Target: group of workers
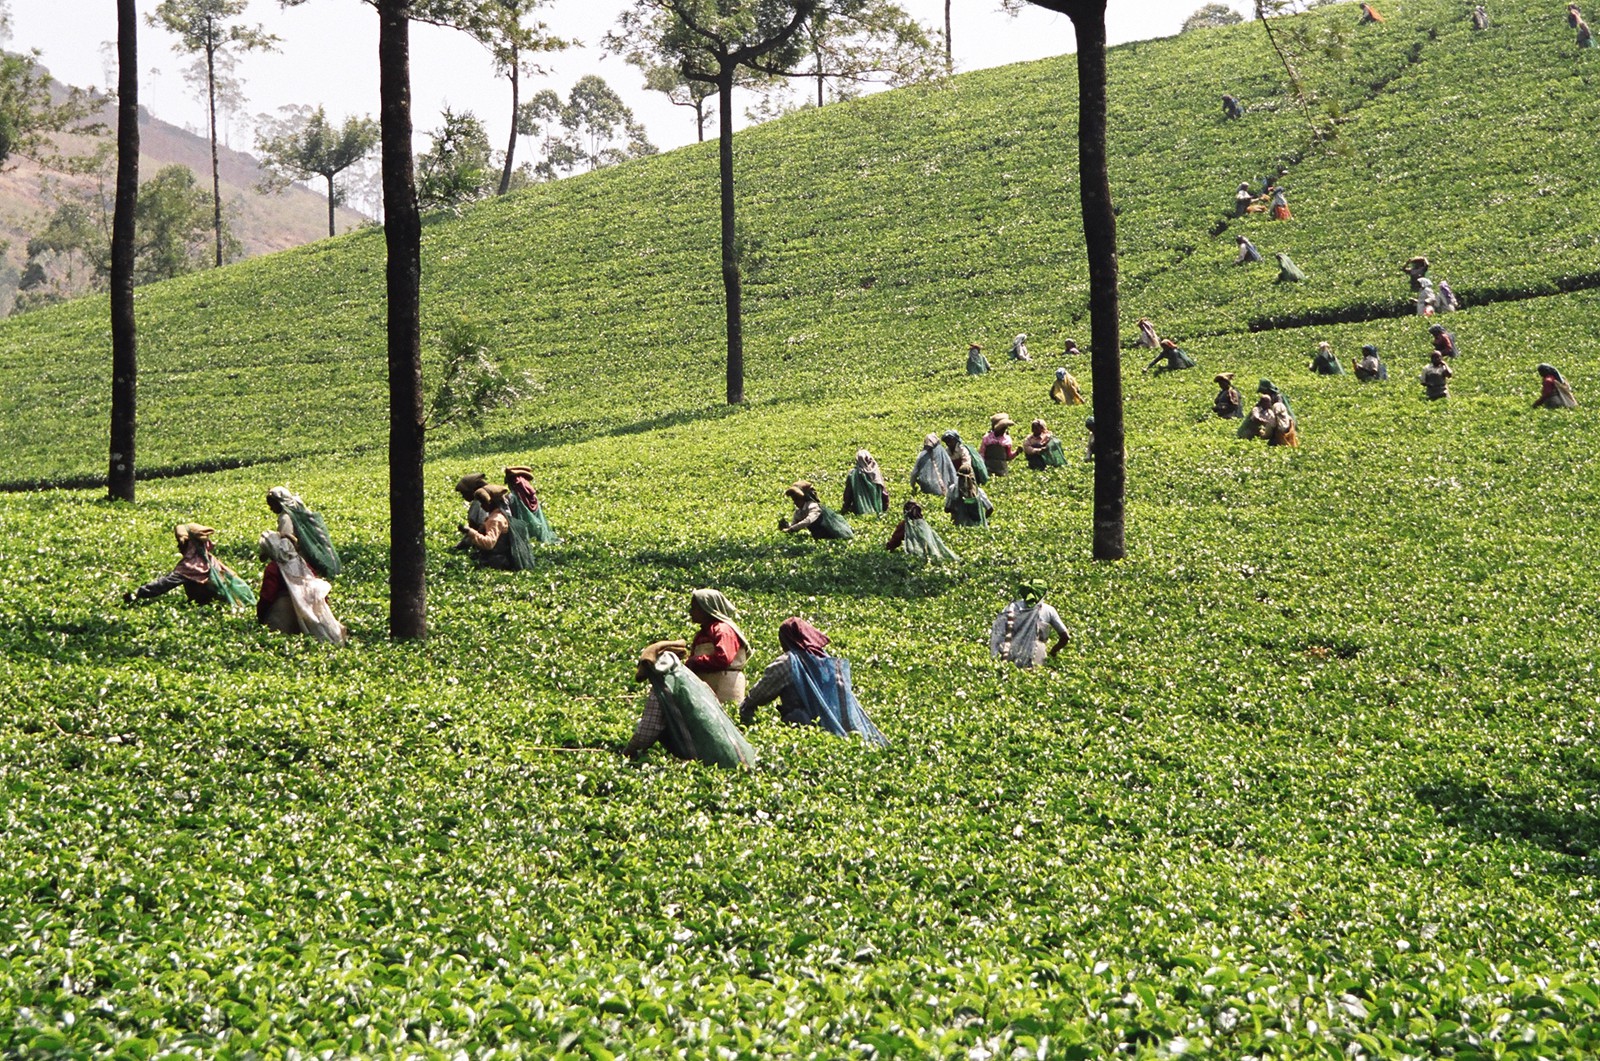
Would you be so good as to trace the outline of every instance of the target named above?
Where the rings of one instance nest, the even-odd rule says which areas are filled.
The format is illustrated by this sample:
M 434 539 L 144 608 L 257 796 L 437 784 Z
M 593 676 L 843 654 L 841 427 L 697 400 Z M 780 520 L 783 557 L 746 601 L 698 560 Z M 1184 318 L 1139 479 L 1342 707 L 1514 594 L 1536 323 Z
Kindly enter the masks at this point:
M 304 634 L 338 646 L 348 642 L 348 629 L 334 617 L 328 602 L 332 578 L 340 574 L 343 566 L 322 518 L 286 487 L 280 486 L 267 491 L 266 506 L 278 517 L 275 529 L 263 532 L 258 539 L 258 557 L 265 563 L 259 595 L 214 553 L 214 528 L 196 523 L 181 523 L 173 528 L 180 560 L 171 572 L 122 595 L 125 603 L 132 604 L 157 597 L 181 587 L 190 601 L 205 604 L 220 600 L 238 608 L 254 605 L 259 624 L 288 635 Z

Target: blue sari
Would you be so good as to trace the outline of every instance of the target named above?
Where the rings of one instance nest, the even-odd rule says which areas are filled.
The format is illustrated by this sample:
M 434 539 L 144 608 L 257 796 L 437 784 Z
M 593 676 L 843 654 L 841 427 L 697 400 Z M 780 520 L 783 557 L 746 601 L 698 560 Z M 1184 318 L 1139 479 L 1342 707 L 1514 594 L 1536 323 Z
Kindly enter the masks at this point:
M 887 740 L 862 709 L 851 688 L 849 661 L 840 658 L 801 651 L 790 651 L 790 686 L 787 691 L 800 710 L 785 712 L 784 721 L 796 724 L 815 724 L 838 737 L 857 732 L 869 746 L 881 748 L 889 746 Z

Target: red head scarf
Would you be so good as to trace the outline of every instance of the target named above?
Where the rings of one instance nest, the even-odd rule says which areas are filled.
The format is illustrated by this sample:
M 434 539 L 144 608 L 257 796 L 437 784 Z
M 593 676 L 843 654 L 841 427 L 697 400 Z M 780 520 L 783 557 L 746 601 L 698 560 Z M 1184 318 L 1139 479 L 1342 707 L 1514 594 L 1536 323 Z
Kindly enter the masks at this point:
M 787 651 L 803 651 L 814 656 L 821 656 L 825 654 L 823 650 L 829 643 L 828 637 L 804 620 L 797 617 L 789 617 L 780 626 L 778 635 L 781 646 Z

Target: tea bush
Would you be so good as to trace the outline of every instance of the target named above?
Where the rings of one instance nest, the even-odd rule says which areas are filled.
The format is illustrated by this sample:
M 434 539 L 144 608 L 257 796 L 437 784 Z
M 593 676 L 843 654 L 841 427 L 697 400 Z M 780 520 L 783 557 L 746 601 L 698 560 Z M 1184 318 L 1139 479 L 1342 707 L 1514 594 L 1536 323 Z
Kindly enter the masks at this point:
M 996 478 L 989 531 L 938 527 L 963 562 L 927 569 L 881 549 L 894 517 L 860 518 L 848 546 L 780 537 L 784 485 L 807 476 L 834 502 L 857 447 L 882 460 L 897 504 L 922 434 L 954 426 L 975 439 L 993 411 L 1047 418 L 1077 455 L 1083 412 L 1048 405 L 1054 335 L 1084 313 L 1070 162 L 1071 60 L 993 71 L 794 117 L 740 135 L 741 192 L 768 262 L 752 283 L 751 405 L 721 407 L 710 157 L 696 148 L 489 204 L 429 228 L 429 313 L 477 318 L 544 389 L 532 403 L 430 445 L 430 639 L 402 646 L 385 641 L 387 509 L 382 447 L 380 244 L 365 234 L 140 291 L 147 463 L 236 461 L 249 466 L 146 482 L 132 510 L 65 488 L 5 494 L 0 513 L 0 1057 L 606 1056 L 610 1057 L 1593 1056 L 1600 1046 L 1595 919 L 1600 797 L 1595 415 L 1600 376 L 1589 359 L 1600 292 L 1487 302 L 1445 319 L 1463 347 L 1447 402 L 1420 400 L 1427 323 L 1412 316 L 1250 332 L 1250 319 L 1404 298 L 1392 268 L 1427 231 L 1437 260 L 1504 223 L 1548 244 L 1584 223 L 1442 199 L 1433 225 L 1406 213 L 1428 195 L 1403 181 L 1369 204 L 1348 159 L 1309 157 L 1291 169 L 1342 184 L 1338 211 L 1295 200 L 1308 291 L 1226 286 L 1220 220 L 1235 136 L 1257 172 L 1298 150 L 1299 119 L 1280 104 L 1223 127 L 1209 85 L 1275 84 L 1256 30 L 1238 26 L 1117 50 L 1115 76 L 1150 88 L 1119 95 L 1121 136 L 1152 161 L 1125 160 L 1123 219 L 1129 316 L 1150 311 L 1200 360 L 1200 371 L 1154 377 L 1127 370 L 1130 558 L 1113 566 L 1088 562 L 1089 466 Z M 727 590 L 764 666 L 784 616 L 807 615 L 854 664 L 859 697 L 893 742 L 882 754 L 763 719 L 749 732 L 763 759 L 748 775 L 614 755 L 641 708 L 632 663 L 642 643 L 687 632 L 687 593 L 702 584 Z M 282 481 L 324 513 L 347 563 L 333 602 L 355 639 L 344 651 L 274 636 L 245 616 L 164 599 L 125 610 L 117 594 L 173 564 L 172 523 L 211 523 L 225 560 L 253 579 L 265 489 Z M 94 381 L 102 311 L 85 303 L 0 327 L 8 478 L 92 475 L 105 419 Z M 1317 90 L 1347 94 L 1345 137 L 1396 166 L 1422 138 L 1398 113 L 1461 88 L 1459 7 L 1411 0 Z M 461 473 L 531 463 L 562 541 L 526 573 L 480 572 L 450 550 Z M 1044 576 L 1073 634 L 1069 650 L 1035 673 L 993 663 L 984 636 L 1019 575 Z M 1279 382 L 1299 415 L 1305 444 L 1293 452 L 1243 442 L 1209 413 L 1213 370 Z M 1496 4 L 1490 60 L 1518 85 L 1573 68 L 1559 11 Z M 1392 366 L 1387 385 L 1311 376 L 1305 363 L 1323 338 L 1344 358 L 1376 341 Z M 1551 285 L 1588 260 L 1576 244 L 1544 261 L 1507 239 L 1483 269 Z M 963 342 L 1032 331 L 1037 363 L 964 376 Z M 1565 414 L 1530 409 L 1540 359 L 1561 364 L 1585 406 Z M 1479 183 L 1505 190 L 1526 179 L 1485 162 Z M 1473 105 L 1511 106 L 1486 74 Z M 1511 123 L 1505 110 L 1476 131 L 1487 146 Z M 1546 151 L 1550 181 L 1572 161 Z

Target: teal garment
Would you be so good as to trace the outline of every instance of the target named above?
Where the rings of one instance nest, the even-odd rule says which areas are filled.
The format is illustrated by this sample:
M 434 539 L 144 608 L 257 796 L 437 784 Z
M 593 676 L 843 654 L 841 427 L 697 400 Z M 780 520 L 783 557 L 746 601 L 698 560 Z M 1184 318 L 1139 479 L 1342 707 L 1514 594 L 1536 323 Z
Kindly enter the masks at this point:
M 956 562 L 959 558 L 938 536 L 925 519 L 906 519 L 904 523 L 904 533 L 901 546 L 906 555 L 919 557 L 932 562 Z
M 989 481 L 991 473 L 983 457 L 971 446 L 963 442 L 962 444 L 968 455 L 972 466 L 974 477 L 979 485 L 985 484 Z
M 848 474 L 845 485 L 842 511 L 846 513 L 868 515 L 882 514 L 887 508 L 887 499 L 885 491 L 867 474 L 858 470 L 853 470 Z
M 679 758 L 730 768 L 749 768 L 755 765 L 758 755 L 724 711 L 714 692 L 671 652 L 661 654 L 648 675 L 667 725 L 660 739 L 670 752 Z
M 969 354 L 966 369 L 967 375 L 981 375 L 989 372 L 990 366 L 983 354 L 977 350 L 971 350 Z
M 1310 366 L 1313 372 L 1322 375 L 1344 375 L 1344 370 L 1337 357 L 1330 352 L 1319 351 L 1314 357 Z
M 514 494 L 509 494 L 508 499 L 508 525 L 511 541 L 509 551 L 510 569 L 515 570 L 530 570 L 535 566 L 536 558 L 531 545 L 532 539 L 532 515 L 522 501 Z
M 820 513 L 819 518 L 807 527 L 815 539 L 849 540 L 854 538 L 854 534 L 848 522 L 838 513 L 826 506 L 819 505 Z
M 1178 347 L 1162 348 L 1145 367 L 1149 369 L 1155 368 L 1157 373 L 1187 369 L 1191 369 L 1197 366 L 1197 362 L 1185 351 Z
M 1286 253 L 1278 253 L 1276 257 L 1280 266 L 1280 271 L 1276 279 L 1276 283 L 1287 283 L 1305 281 L 1306 275 L 1292 260 Z
M 1052 437 L 1043 450 L 1037 457 L 1029 455 L 1029 465 L 1036 470 L 1043 470 L 1050 467 L 1065 467 L 1067 463 L 1063 446 L 1058 438 Z
M 337 576 L 342 572 L 342 563 L 332 543 L 331 538 L 320 514 L 306 509 L 303 505 L 290 504 L 283 506 L 293 524 L 298 544 L 298 550 L 312 568 L 325 579 Z
M 213 556 L 209 558 L 208 579 L 217 596 L 234 608 L 251 607 L 256 604 L 256 596 L 248 584 Z

